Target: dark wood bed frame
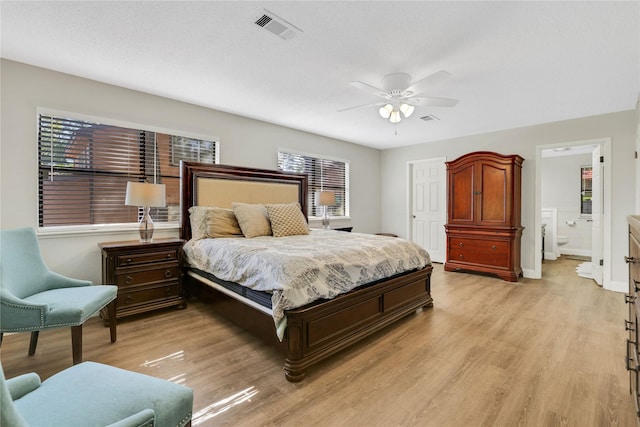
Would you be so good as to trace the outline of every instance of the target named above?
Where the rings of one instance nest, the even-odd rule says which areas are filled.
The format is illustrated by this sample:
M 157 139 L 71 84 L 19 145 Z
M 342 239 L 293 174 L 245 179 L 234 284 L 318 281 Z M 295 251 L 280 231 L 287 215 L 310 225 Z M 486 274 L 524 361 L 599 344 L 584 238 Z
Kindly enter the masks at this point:
M 434 304 L 430 294 L 430 281 L 432 266 L 428 265 L 424 268 L 399 275 L 361 287 L 332 299 L 315 302 L 302 307 L 286 311 L 287 327 L 283 342 L 278 340 L 273 319 L 270 315 L 213 288 L 193 272 L 187 271 L 187 287 L 195 295 L 201 295 L 213 304 L 217 312 L 281 351 L 285 357 L 284 370 L 287 381 L 296 382 L 303 380 L 308 367 L 332 355 L 403 317 L 423 307 L 430 307 Z M 181 169 L 181 210 L 182 216 L 181 237 L 187 241 L 191 236 L 188 209 L 196 203 L 198 179 L 229 179 L 233 180 L 272 183 L 284 183 L 297 186 L 299 200 L 303 213 L 307 215 L 307 175 L 241 167 L 183 162 Z

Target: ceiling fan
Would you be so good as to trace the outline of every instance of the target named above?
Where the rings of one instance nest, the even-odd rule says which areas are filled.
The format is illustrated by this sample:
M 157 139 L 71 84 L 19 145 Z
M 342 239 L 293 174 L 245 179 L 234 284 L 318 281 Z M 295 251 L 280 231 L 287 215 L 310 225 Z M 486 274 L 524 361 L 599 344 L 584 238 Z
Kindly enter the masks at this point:
M 383 101 L 354 106 L 337 111 L 342 112 L 358 108 L 373 106 L 380 106 L 379 111 L 380 116 L 388 120 L 392 123 L 399 123 L 403 117 L 408 118 L 414 112 L 415 106 L 453 107 L 458 103 L 457 99 L 422 96 L 426 89 L 452 76 L 449 72 L 441 70 L 411 84 L 411 75 L 404 73 L 394 73 L 386 75 L 381 82 L 382 89 L 360 81 L 351 81 L 351 85 L 370 94 L 383 98 Z

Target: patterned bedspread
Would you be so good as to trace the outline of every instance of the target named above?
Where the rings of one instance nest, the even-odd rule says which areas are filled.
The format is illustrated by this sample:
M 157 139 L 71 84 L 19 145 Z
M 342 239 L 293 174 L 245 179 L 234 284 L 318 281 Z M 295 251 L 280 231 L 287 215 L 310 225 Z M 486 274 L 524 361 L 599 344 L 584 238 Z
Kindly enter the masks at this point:
M 221 279 L 237 283 L 255 290 L 272 292 L 272 309 L 278 337 L 282 340 L 286 326 L 285 310 L 298 307 L 319 299 L 329 299 L 367 283 L 407 271 L 422 268 L 431 263 L 427 252 L 417 244 L 400 238 L 327 230 L 312 230 L 309 235 L 281 237 L 227 238 L 192 240 L 187 243 L 184 248 L 188 263 L 194 267 L 212 274 Z

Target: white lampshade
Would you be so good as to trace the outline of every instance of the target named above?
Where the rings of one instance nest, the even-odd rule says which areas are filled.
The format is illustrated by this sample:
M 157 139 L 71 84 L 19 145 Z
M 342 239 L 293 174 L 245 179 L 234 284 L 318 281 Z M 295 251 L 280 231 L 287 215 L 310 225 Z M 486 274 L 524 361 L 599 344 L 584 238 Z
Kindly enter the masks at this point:
M 415 108 L 414 106 L 404 103 L 402 104 L 401 104 L 399 108 L 402 113 L 403 113 L 406 118 L 410 117 L 413 112 L 414 112 Z
M 382 118 L 388 119 L 393 109 L 393 108 L 391 104 L 387 104 L 385 105 L 379 109 L 379 113 Z
M 125 205 L 131 206 L 148 207 L 166 207 L 166 198 L 165 196 L 166 192 L 164 184 L 156 184 L 136 182 L 127 182 Z
M 316 191 L 315 196 L 315 206 L 334 206 L 336 203 L 335 193 L 332 191 Z
M 395 110 L 390 113 L 389 121 L 392 123 L 397 123 L 401 121 L 401 118 L 400 111 L 396 110 Z

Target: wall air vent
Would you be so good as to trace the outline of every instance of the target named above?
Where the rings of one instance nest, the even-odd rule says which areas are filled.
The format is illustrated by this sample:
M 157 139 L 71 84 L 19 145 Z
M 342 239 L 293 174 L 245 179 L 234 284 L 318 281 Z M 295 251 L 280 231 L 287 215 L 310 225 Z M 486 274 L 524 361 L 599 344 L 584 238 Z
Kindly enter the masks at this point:
M 427 115 L 419 118 L 422 120 L 426 122 L 437 120 L 441 120 L 439 118 L 432 114 L 428 114 L 430 115 Z
M 297 36 L 297 34 L 302 32 L 302 30 L 271 12 L 266 9 L 256 17 L 254 23 L 273 34 L 285 40 L 291 39 Z

